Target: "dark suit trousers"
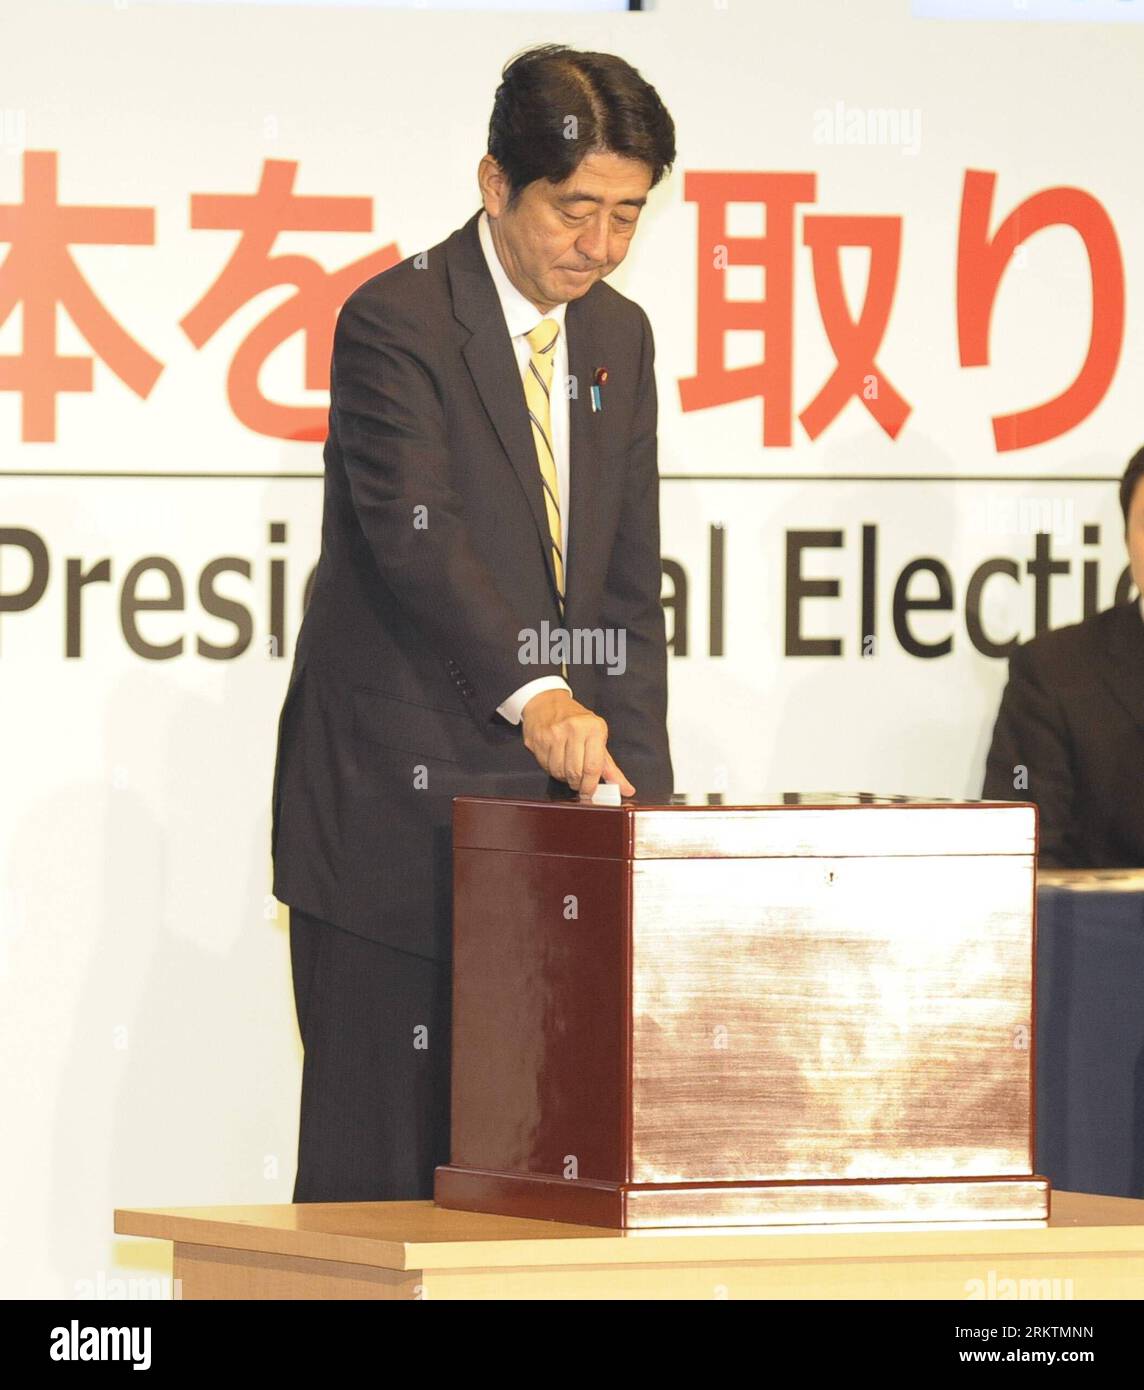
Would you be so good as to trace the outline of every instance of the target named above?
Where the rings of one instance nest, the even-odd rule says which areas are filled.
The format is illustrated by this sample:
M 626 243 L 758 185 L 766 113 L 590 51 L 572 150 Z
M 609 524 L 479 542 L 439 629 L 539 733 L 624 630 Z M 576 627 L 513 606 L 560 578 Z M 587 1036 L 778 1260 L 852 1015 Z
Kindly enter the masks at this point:
M 290 908 L 290 950 L 297 1016 L 304 1049 L 297 1176 L 293 1196 L 294 1203 L 426 1199 L 432 1196 L 434 1168 L 449 1161 L 449 1112 L 451 965 L 397 950 Z

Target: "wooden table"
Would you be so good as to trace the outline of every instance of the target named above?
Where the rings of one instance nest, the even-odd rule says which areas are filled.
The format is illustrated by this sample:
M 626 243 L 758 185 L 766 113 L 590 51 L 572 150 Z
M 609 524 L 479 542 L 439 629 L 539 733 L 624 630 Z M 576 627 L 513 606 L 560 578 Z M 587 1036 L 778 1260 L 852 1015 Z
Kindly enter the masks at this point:
M 176 1296 L 188 1299 L 514 1299 L 919 1298 L 963 1300 L 971 1297 L 1144 1298 L 1144 1201 L 1057 1192 L 1048 1223 L 1015 1223 L 677 1230 L 627 1232 L 446 1210 L 425 1202 L 271 1205 L 115 1211 L 115 1232 L 173 1241 Z

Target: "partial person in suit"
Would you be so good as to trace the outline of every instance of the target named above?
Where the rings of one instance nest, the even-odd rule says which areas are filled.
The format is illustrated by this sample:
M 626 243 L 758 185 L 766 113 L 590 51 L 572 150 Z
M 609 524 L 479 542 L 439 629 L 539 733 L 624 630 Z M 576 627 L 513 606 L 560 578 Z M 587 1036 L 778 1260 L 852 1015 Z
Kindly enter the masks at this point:
M 1128 463 L 1119 488 L 1132 578 L 1141 597 L 1120 603 L 1077 624 L 1045 633 L 1012 651 L 1009 662 L 1009 678 L 995 723 L 982 794 L 985 799 L 1034 801 L 1039 807 L 1040 863 L 1043 867 L 1084 868 L 1144 867 L 1144 451 L 1140 449 Z
M 320 557 L 279 722 L 271 833 L 274 896 L 290 907 L 290 951 L 304 1056 L 296 1202 L 429 1198 L 436 1166 L 449 1160 L 449 1035 L 451 992 L 451 798 L 460 794 L 531 798 L 590 795 L 602 779 L 645 801 L 670 801 L 674 782 L 667 735 L 667 653 L 661 589 L 654 342 L 645 311 L 604 282 L 628 252 L 649 193 L 675 160 L 673 122 L 655 90 L 622 58 L 549 44 L 523 53 L 504 68 L 477 174 L 482 206 L 449 238 L 360 285 L 341 308 L 334 336 Z M 567 651 L 550 644 L 561 632 L 578 638 Z

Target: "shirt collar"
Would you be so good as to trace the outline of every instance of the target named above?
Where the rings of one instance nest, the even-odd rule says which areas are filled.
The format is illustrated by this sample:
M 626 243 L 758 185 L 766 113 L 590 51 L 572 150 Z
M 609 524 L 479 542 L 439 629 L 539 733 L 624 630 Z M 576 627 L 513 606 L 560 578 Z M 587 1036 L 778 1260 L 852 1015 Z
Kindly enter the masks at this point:
M 513 284 L 503 266 L 494 246 L 486 212 L 482 210 L 478 223 L 480 243 L 494 283 L 510 336 L 514 338 L 531 331 L 542 319 L 547 317 L 559 323 L 563 332 L 567 302 L 560 303 L 546 314 L 542 314 Z

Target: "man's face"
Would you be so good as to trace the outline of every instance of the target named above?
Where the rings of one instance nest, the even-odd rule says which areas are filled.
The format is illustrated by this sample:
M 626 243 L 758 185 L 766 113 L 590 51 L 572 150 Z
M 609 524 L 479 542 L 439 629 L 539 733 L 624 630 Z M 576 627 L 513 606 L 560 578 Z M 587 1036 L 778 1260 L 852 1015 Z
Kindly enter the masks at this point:
M 579 297 L 618 266 L 627 253 L 651 184 L 651 169 L 643 162 L 610 153 L 587 155 L 570 177 L 559 185 L 540 178 L 524 188 L 515 206 L 508 209 L 508 183 L 489 155 L 480 162 L 479 179 L 495 247 L 513 283 L 542 312 Z
M 1132 575 L 1139 592 L 1144 594 L 1144 476 L 1136 480 L 1135 489 L 1129 504 L 1126 538 Z

